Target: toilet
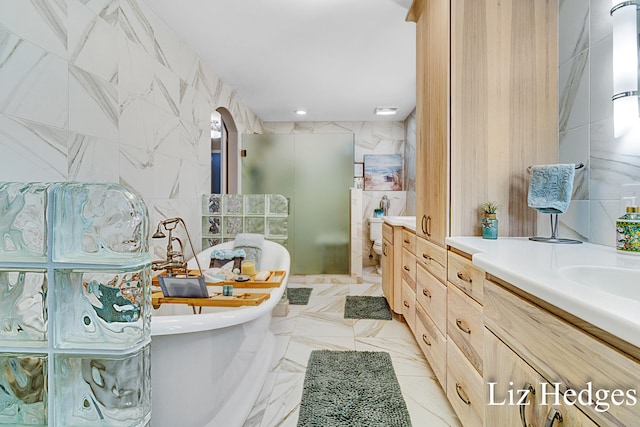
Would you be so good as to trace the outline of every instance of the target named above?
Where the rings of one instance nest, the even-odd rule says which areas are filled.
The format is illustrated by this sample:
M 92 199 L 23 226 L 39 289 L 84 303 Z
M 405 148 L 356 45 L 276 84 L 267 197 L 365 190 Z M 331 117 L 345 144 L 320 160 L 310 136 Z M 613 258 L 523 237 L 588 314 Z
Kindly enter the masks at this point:
M 368 219 L 369 223 L 369 237 L 371 242 L 373 242 L 373 249 L 376 254 L 380 257 L 382 254 L 382 227 L 383 219 L 378 217 L 371 217 Z

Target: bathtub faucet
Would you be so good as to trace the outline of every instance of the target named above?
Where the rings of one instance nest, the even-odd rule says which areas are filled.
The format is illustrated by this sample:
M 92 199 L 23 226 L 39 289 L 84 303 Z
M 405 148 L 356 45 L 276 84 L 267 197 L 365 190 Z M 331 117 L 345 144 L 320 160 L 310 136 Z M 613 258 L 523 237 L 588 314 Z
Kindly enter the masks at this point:
M 171 276 L 184 275 L 189 276 L 187 267 L 187 263 L 184 258 L 184 249 L 182 241 L 177 237 L 173 236 L 172 233 L 176 228 L 178 224 L 182 224 L 192 251 L 195 255 L 195 252 L 186 225 L 182 218 L 177 217 L 163 220 L 158 224 L 156 231 L 151 237 L 155 239 L 168 237 L 168 241 L 166 251 L 166 258 L 162 260 L 153 261 L 151 268 L 154 270 L 165 270 L 167 276 Z M 201 277 L 202 271 L 199 261 L 196 256 L 196 261 Z M 163 229 L 168 232 L 168 236 L 161 230 Z M 177 248 L 175 247 L 174 242 L 177 242 Z

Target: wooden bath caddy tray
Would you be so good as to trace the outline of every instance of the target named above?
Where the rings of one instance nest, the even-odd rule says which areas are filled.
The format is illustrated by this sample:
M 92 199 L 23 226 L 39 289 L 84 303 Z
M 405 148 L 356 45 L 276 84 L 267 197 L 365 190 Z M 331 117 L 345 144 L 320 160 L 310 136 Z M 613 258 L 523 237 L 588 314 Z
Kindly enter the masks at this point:
M 255 281 L 252 275 L 250 280 L 243 282 L 234 281 L 206 282 L 206 286 L 215 286 L 232 285 L 236 288 L 274 288 L 280 286 L 286 275 L 286 270 L 272 270 L 266 281 Z M 189 270 L 189 275 L 198 275 L 201 273 L 197 270 Z M 157 277 L 152 278 L 152 285 L 159 286 Z
M 282 270 L 272 270 L 266 281 L 256 281 L 253 276 L 247 281 L 242 282 L 234 281 L 225 281 L 217 283 L 213 283 L 207 282 L 207 286 L 214 285 L 232 285 L 236 288 L 272 288 L 279 287 L 284 279 L 286 275 L 286 271 Z
M 185 304 L 193 307 L 214 306 L 226 307 L 257 306 L 270 297 L 270 293 L 241 293 L 230 296 L 224 296 L 220 294 L 213 295 L 208 298 L 191 298 L 169 297 L 165 297 L 162 291 L 152 291 L 152 306 L 157 309 L 162 303 L 175 304 Z

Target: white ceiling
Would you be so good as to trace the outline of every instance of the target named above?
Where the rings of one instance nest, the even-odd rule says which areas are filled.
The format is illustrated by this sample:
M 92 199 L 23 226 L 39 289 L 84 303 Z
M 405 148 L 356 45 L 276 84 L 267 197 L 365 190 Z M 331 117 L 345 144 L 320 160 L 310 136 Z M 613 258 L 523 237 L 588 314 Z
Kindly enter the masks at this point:
M 147 4 L 210 66 L 223 81 L 235 89 L 240 98 L 264 121 L 355 121 L 404 120 L 415 106 L 415 23 L 405 21 L 412 0 L 146 0 Z M 398 115 L 381 117 L 373 115 L 375 106 L 397 106 Z M 296 116 L 293 111 L 300 108 L 308 110 L 307 116 Z

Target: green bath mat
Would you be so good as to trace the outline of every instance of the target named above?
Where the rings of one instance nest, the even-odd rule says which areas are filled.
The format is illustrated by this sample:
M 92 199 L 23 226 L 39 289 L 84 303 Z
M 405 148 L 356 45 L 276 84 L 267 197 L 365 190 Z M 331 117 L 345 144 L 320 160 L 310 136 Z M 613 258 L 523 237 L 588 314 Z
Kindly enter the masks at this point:
M 392 318 L 389 305 L 384 297 L 362 296 L 347 296 L 345 304 L 344 318 L 359 319 L 391 320 Z
M 411 427 L 410 417 L 395 374 L 389 353 L 383 352 L 367 352 L 317 350 L 311 352 L 305 377 L 297 427 Z
M 295 305 L 307 305 L 313 288 L 287 288 L 287 297 L 290 304 Z

